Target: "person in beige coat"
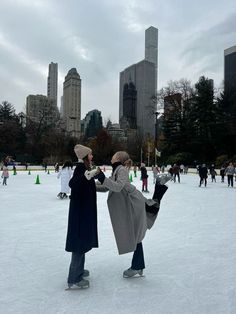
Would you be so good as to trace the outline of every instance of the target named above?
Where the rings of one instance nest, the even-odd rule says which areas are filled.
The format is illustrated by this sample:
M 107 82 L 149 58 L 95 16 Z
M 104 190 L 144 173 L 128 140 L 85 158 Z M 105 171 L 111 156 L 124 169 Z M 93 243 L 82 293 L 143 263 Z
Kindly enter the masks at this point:
M 159 185 L 159 189 L 155 188 L 154 199 L 146 199 L 141 192 L 137 190 L 130 182 L 127 167 L 130 162 L 128 153 L 121 151 L 114 154 L 111 160 L 113 170 L 110 178 L 105 177 L 104 173 L 100 171 L 100 172 L 96 177 L 100 183 L 96 185 L 97 191 L 109 191 L 107 202 L 113 229 L 119 254 L 134 252 L 131 264 L 131 267 L 123 272 L 123 276 L 127 278 L 137 275 L 142 275 L 145 267 L 144 257 L 142 244 L 146 231 L 151 228 L 157 216 L 159 210 L 160 200 L 168 188 L 164 185 Z

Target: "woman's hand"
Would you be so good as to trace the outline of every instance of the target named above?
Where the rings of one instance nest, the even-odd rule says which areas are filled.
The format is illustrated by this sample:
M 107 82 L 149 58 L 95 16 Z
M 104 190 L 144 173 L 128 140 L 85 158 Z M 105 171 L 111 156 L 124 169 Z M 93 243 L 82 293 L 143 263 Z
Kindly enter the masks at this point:
M 94 170 L 86 170 L 84 174 L 87 180 L 90 180 L 100 173 L 101 172 L 97 169 L 92 169 Z
M 103 172 L 100 170 L 100 172 L 96 175 L 96 179 L 98 179 L 98 180 L 102 185 L 105 179 L 105 176 Z

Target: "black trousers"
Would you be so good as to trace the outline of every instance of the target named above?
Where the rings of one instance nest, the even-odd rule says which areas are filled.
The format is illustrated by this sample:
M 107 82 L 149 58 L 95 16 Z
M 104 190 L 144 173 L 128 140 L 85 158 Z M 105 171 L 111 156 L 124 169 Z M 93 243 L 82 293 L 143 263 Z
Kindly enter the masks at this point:
M 143 251 L 142 242 L 138 243 L 135 252 L 134 250 L 131 266 L 132 269 L 137 270 L 143 269 L 145 268 L 144 255 Z
M 233 175 L 227 175 L 228 182 L 228 186 L 234 187 L 233 186 Z
M 85 254 L 83 254 L 76 252 L 72 252 L 71 261 L 69 270 L 68 281 L 67 279 L 68 284 L 73 284 L 77 283 L 81 280 L 83 279 L 84 268 L 85 260 Z
M 205 178 L 201 178 L 200 176 L 200 181 L 199 186 L 201 186 L 204 182 L 205 187 L 207 184 L 207 179 Z
M 180 174 L 179 173 L 175 173 L 174 176 L 174 182 L 176 182 L 176 175 L 178 177 L 178 181 L 180 184 Z

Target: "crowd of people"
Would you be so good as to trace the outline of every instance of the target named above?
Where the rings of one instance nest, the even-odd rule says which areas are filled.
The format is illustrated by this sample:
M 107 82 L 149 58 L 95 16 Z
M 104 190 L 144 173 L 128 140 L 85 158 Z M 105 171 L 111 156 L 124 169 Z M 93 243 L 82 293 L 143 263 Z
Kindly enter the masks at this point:
M 199 186 L 200 188 L 203 184 L 206 188 L 207 184 L 208 175 L 210 175 L 211 179 L 211 182 L 216 182 L 217 170 L 216 172 L 215 166 L 213 163 L 208 169 L 205 163 L 202 163 L 204 164 L 198 166 L 197 169 L 200 179 Z M 224 179 L 226 175 L 227 177 L 228 188 L 229 187 L 233 187 L 234 185 L 234 175 L 236 175 L 236 170 L 232 162 L 231 162 L 227 165 L 222 165 L 220 169 L 220 172 L 221 182 L 224 183 Z M 235 176 L 235 180 L 236 182 L 236 178 Z
M 147 199 L 135 186 L 131 184 L 129 177 L 129 171 L 131 168 L 131 161 L 127 152 L 117 152 L 111 157 L 112 173 L 110 178 L 106 177 L 103 171 L 99 168 L 91 170 L 91 164 L 93 157 L 91 148 L 80 145 L 75 145 L 75 152 L 78 158 L 78 163 L 75 169 L 72 177 L 69 181 L 69 186 L 71 189 L 68 224 L 66 243 L 66 251 L 71 252 L 71 260 L 67 282 L 68 286 L 67 290 L 89 287 L 89 282 L 87 278 L 91 273 L 85 267 L 85 254 L 93 248 L 98 247 L 97 223 L 97 213 L 96 192 L 108 192 L 107 203 L 119 255 L 132 252 L 133 254 L 130 267 L 123 272 L 123 278 L 130 278 L 136 276 L 142 276 L 145 265 L 142 240 L 143 240 L 147 230 L 153 226 L 160 207 L 160 202 L 168 187 L 164 184 L 171 179 L 180 182 L 180 174 L 188 174 L 188 166 L 174 164 L 168 171 L 168 175 L 157 166 L 152 167 L 153 176 L 154 192 L 152 199 Z M 213 164 L 209 169 L 204 164 L 197 169 L 200 177 L 200 186 L 207 183 L 207 178 L 208 172 L 211 176 L 212 182 L 216 182 L 216 177 L 217 173 Z M 141 163 L 139 167 L 135 164 L 134 169 L 135 177 L 138 168 L 140 170 L 142 183 L 142 192 L 148 193 L 148 173 L 145 164 Z M 227 174 L 229 185 L 232 183 L 231 177 L 235 174 L 235 169 L 231 162 L 222 172 L 222 179 Z

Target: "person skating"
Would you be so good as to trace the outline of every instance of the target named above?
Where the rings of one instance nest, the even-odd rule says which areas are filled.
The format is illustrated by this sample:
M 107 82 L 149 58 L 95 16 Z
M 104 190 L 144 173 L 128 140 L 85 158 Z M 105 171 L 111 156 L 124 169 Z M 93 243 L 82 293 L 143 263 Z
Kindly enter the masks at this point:
M 153 184 L 155 184 L 157 176 L 160 172 L 158 166 L 154 165 L 156 166 L 152 166 L 153 178 Z
M 128 269 L 123 272 L 123 277 L 128 278 L 133 277 L 136 275 L 142 276 L 145 265 L 142 242 L 147 229 L 150 229 L 154 223 L 160 207 L 160 202 L 162 197 L 168 188 L 164 185 L 160 185 L 160 180 L 158 179 L 155 185 L 155 191 L 152 199 L 146 199 L 141 192 L 137 190 L 135 186 L 130 183 L 127 168 L 126 168 L 130 161 L 128 153 L 123 151 L 119 151 L 113 155 L 111 160 L 112 166 L 112 174 L 110 178 L 105 177 L 104 173 L 100 172 L 97 176 L 100 184 L 97 184 L 97 191 L 109 191 L 107 202 L 113 229 L 119 254 L 134 252 L 131 265 Z M 171 178 L 166 176 L 162 183 L 164 184 Z
M 68 280 L 67 278 L 68 288 L 66 289 L 89 288 L 89 281 L 83 278 L 89 275 L 89 271 L 84 269 L 85 261 L 85 254 L 93 248 L 98 248 L 97 221 L 97 213 L 96 192 L 96 188 L 94 178 L 86 175 L 91 168 L 91 162 L 93 157 L 92 150 L 88 147 L 79 144 L 74 147 L 75 154 L 78 156 L 78 163 L 75 169 L 72 177 L 69 183 L 71 190 L 67 234 L 65 251 L 72 253 L 71 261 L 69 271 Z
M 225 171 L 225 167 L 226 166 L 222 165 L 220 170 L 221 182 L 224 183 Z
M 55 172 L 58 173 L 60 169 L 59 163 L 56 163 L 54 166 Z
M 175 181 L 176 183 L 176 176 L 178 179 L 178 183 L 180 183 L 180 167 L 176 164 L 175 163 L 172 169 L 174 178 L 173 176 L 174 183 Z
M 225 174 L 227 175 L 228 183 L 228 187 L 231 187 L 229 186 L 233 187 L 233 177 L 235 173 L 235 169 L 232 162 L 230 162 L 228 166 L 225 170 Z
M 212 182 L 216 182 L 216 177 L 217 173 L 215 169 L 213 168 L 210 169 L 210 173 L 212 181 Z
M 141 171 L 142 188 L 142 192 L 148 192 L 146 193 L 150 192 L 148 190 L 148 177 L 147 170 L 144 163 L 141 163 L 140 171 Z
M 201 167 L 200 165 L 198 170 L 200 179 L 199 187 L 201 187 L 201 186 L 204 182 L 205 188 L 207 185 L 208 171 L 206 165 L 204 164 L 203 163 Z
M 70 192 L 69 182 L 71 178 L 73 171 L 72 173 L 72 169 L 73 165 L 71 161 L 66 161 L 63 165 L 61 170 L 59 172 L 57 176 L 58 179 L 61 178 L 61 190 L 57 197 L 61 199 L 64 199 L 68 197 L 67 194 L 71 193 Z
M 4 165 L 3 168 L 1 178 L 2 176 L 3 180 L 2 185 L 7 185 L 7 179 L 9 178 L 9 174 L 8 167 Z

